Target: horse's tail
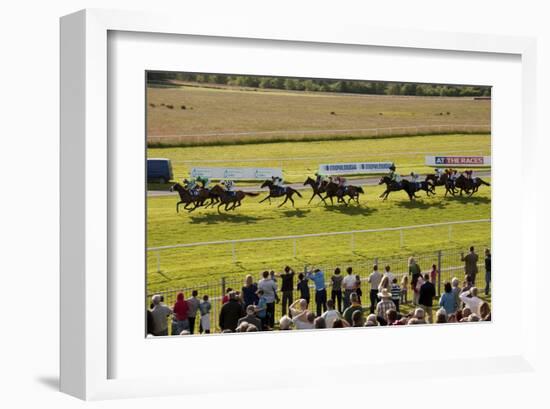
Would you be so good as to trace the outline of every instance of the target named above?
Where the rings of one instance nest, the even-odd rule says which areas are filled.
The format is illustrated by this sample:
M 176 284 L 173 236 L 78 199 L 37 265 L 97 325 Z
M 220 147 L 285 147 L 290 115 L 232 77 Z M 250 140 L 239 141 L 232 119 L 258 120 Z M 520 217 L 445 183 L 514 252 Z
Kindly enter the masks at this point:
M 302 196 L 300 192 L 298 190 L 288 187 L 288 188 L 291 192 L 295 192 L 301 199 L 302 197 Z
M 245 196 L 250 196 L 254 197 L 259 195 L 261 193 L 253 192 L 243 192 Z
M 487 186 L 491 186 L 491 184 L 487 182 L 486 182 L 480 178 L 479 179 L 480 183 Z

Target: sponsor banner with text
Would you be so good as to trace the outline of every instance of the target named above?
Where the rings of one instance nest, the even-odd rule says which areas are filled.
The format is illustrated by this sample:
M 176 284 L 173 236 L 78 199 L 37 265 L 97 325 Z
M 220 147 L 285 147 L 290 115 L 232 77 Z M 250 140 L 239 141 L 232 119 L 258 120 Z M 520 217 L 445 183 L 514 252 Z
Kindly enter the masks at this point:
M 249 167 L 251 168 L 241 167 L 230 168 L 224 167 L 195 167 L 191 169 L 191 177 L 195 178 L 201 176 L 213 180 L 266 180 L 276 176 L 282 178 L 282 169 L 278 168 L 261 168 Z
M 491 156 L 426 156 L 425 161 L 426 165 L 430 166 L 439 167 L 487 167 L 491 166 Z
M 389 172 L 389 168 L 392 164 L 392 162 L 360 162 L 358 163 L 348 163 L 326 164 L 319 165 L 319 173 L 325 175 L 352 174 L 368 174 L 385 173 Z

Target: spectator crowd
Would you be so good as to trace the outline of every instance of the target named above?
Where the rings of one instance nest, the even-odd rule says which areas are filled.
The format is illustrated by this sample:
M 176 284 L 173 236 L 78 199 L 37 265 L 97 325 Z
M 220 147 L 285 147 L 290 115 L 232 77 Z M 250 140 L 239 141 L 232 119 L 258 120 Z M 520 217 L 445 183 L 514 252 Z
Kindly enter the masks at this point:
M 178 293 L 173 307 L 166 305 L 161 294 L 153 295 L 150 307 L 147 311 L 147 336 L 163 336 L 170 335 L 192 335 L 197 332 L 207 334 L 213 332 L 211 321 L 217 322 L 216 332 L 224 333 L 358 327 L 385 326 L 491 321 L 491 309 L 489 303 L 480 297 L 480 291 L 474 285 L 478 269 L 478 256 L 472 246 L 467 255 L 461 254 L 461 259 L 464 263 L 464 279 L 455 278 L 443 284 L 444 290 L 438 298 L 435 285 L 439 272 L 436 265 L 432 265 L 430 272 L 423 273 L 413 256 L 408 259 L 408 272 L 399 277 L 391 271 L 391 265 L 385 265 L 382 272 L 376 263 L 367 278 L 362 280 L 349 266 L 344 273 L 337 267 L 329 278 L 318 268 L 298 274 L 288 265 L 280 272 L 264 271 L 257 283 L 250 274 L 246 276 L 242 288 L 238 291 L 229 287 L 221 300 L 222 304 L 217 317 L 211 317 L 212 305 L 208 295 L 200 297 L 196 289 L 187 300 L 182 292 Z M 485 249 L 485 296 L 490 295 L 491 275 L 491 250 Z M 280 304 L 281 318 L 275 322 L 276 304 Z M 362 295 L 362 283 L 369 287 L 368 297 Z M 295 288 L 300 298 L 294 299 Z

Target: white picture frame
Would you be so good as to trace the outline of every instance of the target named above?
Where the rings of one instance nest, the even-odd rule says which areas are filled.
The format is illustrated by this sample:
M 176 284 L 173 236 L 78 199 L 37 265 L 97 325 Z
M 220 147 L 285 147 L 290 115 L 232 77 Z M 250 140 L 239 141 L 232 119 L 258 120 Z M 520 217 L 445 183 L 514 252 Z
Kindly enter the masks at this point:
M 521 59 L 521 89 L 516 89 L 521 113 L 519 132 L 521 155 L 518 160 L 525 175 L 534 171 L 529 161 L 534 157 L 534 138 L 535 110 L 528 108 L 535 104 L 536 41 L 530 38 L 388 29 L 349 25 L 328 33 L 323 27 L 282 26 L 265 22 L 256 26 L 207 24 L 202 20 L 182 21 L 175 15 L 103 10 L 86 10 L 61 18 L 61 368 L 60 387 L 63 392 L 88 400 L 204 392 L 214 388 L 218 391 L 263 388 L 255 379 L 244 385 L 224 370 L 224 364 L 217 356 L 209 361 L 209 372 L 228 375 L 206 382 L 200 377 L 149 376 L 137 375 L 112 376 L 113 354 L 121 351 L 112 347 L 114 325 L 126 325 L 109 317 L 119 302 L 111 297 L 126 282 L 118 277 L 114 282 L 108 273 L 116 260 L 109 243 L 113 241 L 112 218 L 113 194 L 108 166 L 119 159 L 107 136 L 113 131 L 107 108 L 113 85 L 107 78 L 112 57 L 109 47 L 109 33 L 137 33 L 142 36 L 162 35 L 231 40 L 253 39 L 259 41 L 311 45 L 337 52 L 341 48 L 379 47 L 383 49 L 408 50 L 435 53 L 471 53 L 480 55 L 510 55 Z M 480 374 L 536 370 L 534 316 L 528 313 L 537 300 L 528 296 L 527 279 L 521 278 L 521 311 L 517 312 L 522 331 L 508 352 L 505 345 L 495 354 L 472 355 L 454 352 L 438 356 L 437 360 L 452 359 L 456 374 L 467 376 L 473 358 Z M 521 234 L 521 253 L 536 246 L 536 220 L 522 203 L 520 222 L 510 222 L 510 228 Z M 387 365 L 384 358 L 367 356 L 357 361 L 356 373 L 368 367 L 389 375 L 412 364 L 410 359 L 398 359 Z M 465 326 L 459 330 L 454 326 L 432 333 L 435 342 L 443 342 L 450 335 L 473 337 L 481 331 L 487 335 L 499 326 L 498 310 L 492 326 Z M 260 334 L 267 339 L 282 335 L 280 339 L 265 342 L 342 343 L 340 336 L 328 331 L 322 334 L 304 332 L 290 342 L 287 334 Z M 230 336 L 223 340 L 218 337 L 194 338 L 189 345 L 200 355 L 200 348 L 218 349 L 222 340 L 230 350 L 243 348 L 244 338 Z M 282 367 L 272 369 L 268 382 L 276 387 L 292 386 Z M 147 348 L 139 358 L 145 360 L 163 342 L 162 348 L 173 351 L 183 339 L 155 340 L 155 347 Z M 402 330 L 402 336 L 413 338 L 428 328 L 407 328 Z M 504 228 L 494 231 L 505 249 L 512 248 L 499 233 L 506 232 Z M 417 370 L 426 377 L 431 372 L 430 361 Z M 535 260 L 524 258 L 523 268 L 533 270 Z M 498 177 L 499 151 L 494 156 L 494 176 Z M 338 362 L 325 362 L 321 366 L 339 368 Z M 200 372 L 197 361 L 192 361 L 190 367 Z M 527 178 L 527 191 L 536 178 Z M 143 141 L 138 139 L 136 149 L 143 149 Z M 495 198 L 498 198 L 498 180 L 495 184 Z M 134 282 L 127 288 L 138 288 Z

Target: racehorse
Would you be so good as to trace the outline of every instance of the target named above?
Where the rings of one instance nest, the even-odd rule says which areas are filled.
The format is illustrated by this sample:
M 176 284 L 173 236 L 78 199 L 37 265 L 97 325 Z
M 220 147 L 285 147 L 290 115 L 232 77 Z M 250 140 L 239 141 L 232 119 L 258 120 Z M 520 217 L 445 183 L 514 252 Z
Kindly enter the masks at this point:
M 414 182 L 410 182 L 411 185 L 413 189 L 413 195 L 414 195 L 416 191 L 422 190 L 426 192 L 427 196 L 430 196 L 430 194 L 435 195 L 435 188 L 431 181 L 429 181 L 425 180 L 425 181 Z
M 437 186 L 445 186 L 446 191 L 445 196 L 449 193 L 453 195 L 456 194 L 456 190 L 450 178 L 450 170 L 446 169 L 444 173 L 439 177 L 434 174 L 427 174 L 425 180 L 426 182 L 431 181 L 434 187 Z
M 237 207 L 241 206 L 243 198 L 247 196 L 251 196 L 254 197 L 259 195 L 259 193 L 251 192 L 245 192 L 238 190 L 239 191 L 229 192 L 227 191 L 220 186 L 216 184 L 210 191 L 215 194 L 220 198 L 219 203 L 217 209 L 219 214 L 221 205 L 225 205 L 224 211 L 233 210 Z
M 415 196 L 414 193 L 414 189 L 411 182 L 405 179 L 404 179 L 399 183 L 392 181 L 389 176 L 383 176 L 378 183 L 379 185 L 386 184 L 386 190 L 379 196 L 385 200 L 386 200 L 390 192 L 404 190 L 408 195 L 410 200 L 413 201 Z
M 190 212 L 196 209 L 200 204 L 202 199 L 200 199 L 198 195 L 193 195 L 184 187 L 180 183 L 176 183 L 172 185 L 169 189 L 170 192 L 177 191 L 180 197 L 180 201 L 176 205 L 176 209 L 179 214 L 179 204 L 185 203 L 184 209 L 188 210 Z M 194 207 L 190 209 L 187 207 L 193 203 Z
M 351 200 L 355 199 L 356 203 L 359 204 L 359 197 L 360 193 L 364 194 L 364 190 L 359 186 L 351 186 L 353 185 L 343 186 L 343 187 L 333 182 L 325 182 L 325 187 L 324 187 L 326 194 L 325 199 L 329 198 L 331 202 L 331 205 L 333 205 L 333 198 L 335 195 L 338 199 L 338 202 L 343 202 L 347 207 L 351 201 Z M 343 197 L 348 195 L 350 198 L 347 203 Z
M 460 195 L 462 195 L 464 191 L 470 197 L 478 190 L 481 185 L 491 186 L 490 183 L 483 181 L 480 177 L 475 177 L 471 179 L 466 178 L 462 173 L 455 181 L 455 185 L 460 191 Z
M 295 203 L 292 197 L 295 193 L 300 197 L 302 197 L 300 192 L 288 186 L 284 187 L 275 186 L 272 180 L 265 180 L 260 187 L 261 188 L 269 187 L 269 192 L 268 196 L 260 201 L 260 203 L 265 202 L 263 201 L 268 200 L 271 205 L 271 198 L 275 198 L 285 196 L 285 200 L 277 207 L 280 207 L 286 203 L 289 199 L 292 203 L 293 208 Z
M 321 185 L 318 185 L 314 179 L 310 177 L 308 177 L 304 183 L 303 186 L 310 185 L 313 191 L 313 194 L 308 202 L 308 204 L 312 201 L 315 196 L 319 196 L 319 197 L 326 205 L 326 200 L 322 197 L 321 193 L 325 193 L 326 191 L 326 181 L 322 181 Z

